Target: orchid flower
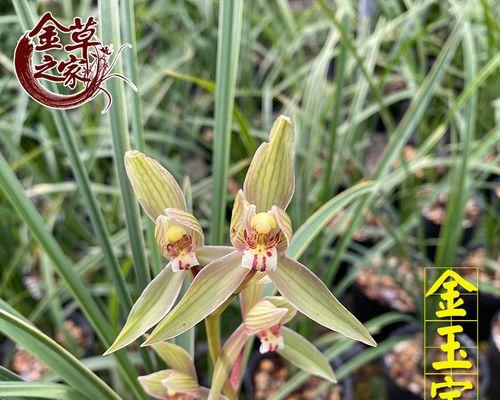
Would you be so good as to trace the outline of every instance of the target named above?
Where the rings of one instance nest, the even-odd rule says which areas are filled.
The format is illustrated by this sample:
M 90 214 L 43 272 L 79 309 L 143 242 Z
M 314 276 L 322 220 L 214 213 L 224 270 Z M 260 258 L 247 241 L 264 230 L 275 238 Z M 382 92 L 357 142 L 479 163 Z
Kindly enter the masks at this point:
M 230 227 L 230 236 L 233 247 L 219 250 L 224 255 L 210 263 L 196 276 L 183 298 L 155 328 L 144 345 L 151 345 L 175 337 L 201 321 L 248 286 L 270 280 L 288 302 L 299 311 L 320 324 L 353 339 L 375 346 L 375 342 L 363 325 L 339 302 L 317 276 L 302 264 L 288 257 L 285 253 L 292 236 L 291 222 L 285 211 L 293 196 L 295 183 L 294 168 L 294 156 L 295 150 L 293 124 L 289 118 L 282 116 L 277 119 L 270 133 L 269 143 L 263 143 L 257 150 L 252 160 L 243 185 L 235 200 Z
M 171 343 L 165 342 L 154 346 L 154 349 L 158 355 L 172 369 L 163 370 L 144 376 L 140 376 L 138 379 L 145 392 L 156 399 L 167 400 L 190 400 L 207 399 L 209 394 L 209 389 L 199 385 L 195 367 L 192 358 L 183 348 Z M 212 398 L 219 400 L 227 399 L 221 395 Z
M 181 189 L 171 174 L 158 162 L 137 151 L 128 151 L 125 155 L 125 163 L 127 174 L 136 195 L 145 212 L 155 222 L 155 238 L 163 256 L 170 261 L 164 268 L 147 286 L 132 309 L 123 328 L 113 344 L 105 354 L 111 353 L 131 343 L 157 323 L 167 314 L 176 300 L 187 272 L 192 267 L 198 265 L 197 251 L 203 247 L 204 243 L 203 231 L 197 219 L 187 211 L 186 203 Z M 214 258 L 219 254 L 215 248 Z
M 229 374 L 229 370 L 233 367 L 249 338 L 254 334 L 260 341 L 260 353 L 276 351 L 284 358 L 303 370 L 335 383 L 336 379 L 328 361 L 316 347 L 300 335 L 283 325 L 289 322 L 296 314 L 296 310 L 288 304 L 284 298 L 279 296 L 269 296 L 261 299 L 248 310 L 243 307 L 243 322 L 229 338 L 223 347 L 215 367 L 210 391 L 209 400 L 216 399 L 220 392 Z

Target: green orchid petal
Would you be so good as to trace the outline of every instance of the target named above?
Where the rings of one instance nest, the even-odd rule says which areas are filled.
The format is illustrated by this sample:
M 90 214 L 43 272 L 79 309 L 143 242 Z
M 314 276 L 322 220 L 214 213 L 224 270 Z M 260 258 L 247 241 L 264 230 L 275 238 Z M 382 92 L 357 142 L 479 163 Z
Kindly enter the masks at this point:
M 243 248 L 244 244 L 243 232 L 250 223 L 251 218 L 255 215 L 255 205 L 249 203 L 246 198 L 242 190 L 239 190 L 235 198 L 232 210 L 232 215 L 230 225 L 230 236 L 231 242 L 235 247 L 239 249 Z
M 269 301 L 277 307 L 287 309 L 287 313 L 282 317 L 281 324 L 285 324 L 292 320 L 295 316 L 297 314 L 297 310 L 286 301 L 286 299 L 281 296 L 268 296 L 264 298 L 265 300 Z
M 224 345 L 215 366 L 208 400 L 214 400 L 218 399 L 221 391 L 228 377 L 232 367 L 247 341 L 249 336 L 245 331 L 245 327 L 241 324 L 227 340 Z
M 196 254 L 199 261 L 200 265 L 205 266 L 219 258 L 231 253 L 236 249 L 230 246 L 205 246 L 196 250 Z
M 273 205 L 286 209 L 293 195 L 295 182 L 294 167 L 295 140 L 292 121 L 288 118 L 281 115 L 273 125 L 270 135 L 269 143 L 263 143 L 257 150 L 253 158 L 245 179 L 243 189 L 246 197 L 249 202 L 256 205 L 257 212 L 269 211 Z
M 335 383 L 337 382 L 333 371 L 326 357 L 311 343 L 299 334 L 286 327 L 281 327 L 281 334 L 284 340 L 284 348 L 279 350 L 278 353 L 293 364 L 299 368 L 310 373 L 326 379 L 331 382 Z
M 185 275 L 185 271 L 173 272 L 170 263 L 148 285 L 134 305 L 123 328 L 110 348 L 106 351 L 105 356 L 126 346 L 142 335 L 149 329 L 160 321 L 170 310 L 177 298 L 181 288 Z
M 163 370 L 144 376 L 139 376 L 138 380 L 145 392 L 151 396 L 157 399 L 168 400 L 167 391 L 165 387 L 162 383 L 162 380 L 166 378 L 171 370 Z
M 262 297 L 265 287 L 264 285 L 258 284 L 250 284 L 240 292 L 240 304 L 243 316 L 247 315 L 249 311 Z
M 195 394 L 200 387 L 196 379 L 190 375 L 176 370 L 169 370 L 169 372 L 164 378 L 161 382 L 166 389 L 176 393 L 180 393 Z
M 248 334 L 255 334 L 280 324 L 285 315 L 288 313 L 288 309 L 276 307 L 273 303 L 267 300 L 263 299 L 253 306 L 244 317 L 244 322 L 245 328 Z
M 188 375 L 197 380 L 197 376 L 195 368 L 193 361 L 191 357 L 187 351 L 181 347 L 172 343 L 166 342 L 162 342 L 156 344 L 152 346 L 154 350 L 158 355 L 170 368 Z
M 175 208 L 187 211 L 185 200 L 182 192 L 179 186 L 171 174 L 157 161 L 136 150 L 131 150 L 126 152 L 125 157 L 125 165 L 128 176 L 135 193 L 140 203 L 150 218 L 155 221 L 158 216 L 164 213 L 165 208 Z
M 288 247 L 291 241 L 292 236 L 293 232 L 290 218 L 284 210 L 276 206 L 272 206 L 271 210 L 269 212 L 275 219 L 278 226 L 280 230 L 280 233 L 285 240 L 281 240 L 277 247 L 279 254 L 283 253 Z
M 285 256 L 279 258 L 278 263 L 278 268 L 274 271 L 268 271 L 269 276 L 285 299 L 299 311 L 318 323 L 330 329 L 338 332 L 348 337 L 362 342 L 371 346 L 376 346 L 376 343 L 366 329 L 333 295 L 321 280 L 306 267 L 300 263 Z
M 160 247 L 167 244 L 167 242 L 165 235 L 169 227 L 174 225 L 183 227 L 192 238 L 195 249 L 204 245 L 204 238 L 203 231 L 199 222 L 192 214 L 186 211 L 174 208 L 166 208 L 163 215 L 160 215 L 156 220 L 155 238 Z
M 154 330 L 148 339 L 143 345 L 150 345 L 175 337 L 189 329 L 213 312 L 233 294 L 249 273 L 249 271 L 241 267 L 241 253 L 235 251 L 207 265 L 195 278 L 180 302 L 173 309 L 158 325 Z

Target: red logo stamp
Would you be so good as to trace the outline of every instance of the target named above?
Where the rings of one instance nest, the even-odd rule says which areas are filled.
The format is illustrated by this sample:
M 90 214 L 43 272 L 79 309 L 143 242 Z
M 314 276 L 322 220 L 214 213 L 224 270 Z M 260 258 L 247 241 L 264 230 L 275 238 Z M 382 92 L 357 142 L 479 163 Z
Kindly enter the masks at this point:
M 125 77 L 112 71 L 123 48 L 132 47 L 128 44 L 122 45 L 112 59 L 113 52 L 112 45 L 105 45 L 95 36 L 97 21 L 92 15 L 85 22 L 79 17 L 74 18 L 72 23 L 68 27 L 62 24 L 48 11 L 41 17 L 36 26 L 21 37 L 15 49 L 14 62 L 16 74 L 21 85 L 31 98 L 43 105 L 57 109 L 70 109 L 85 104 L 102 92 L 108 99 L 102 113 L 106 112 L 112 104 L 112 97 L 103 85 L 105 81 L 111 78 L 118 78 L 123 80 L 137 92 L 135 85 Z M 55 93 L 42 84 L 48 82 L 65 87 L 68 94 Z M 36 53 L 40 53 L 39 58 L 40 63 L 36 64 L 33 59 Z M 57 54 L 62 54 L 65 59 L 59 60 L 53 57 Z M 63 45 L 61 39 L 68 43 Z

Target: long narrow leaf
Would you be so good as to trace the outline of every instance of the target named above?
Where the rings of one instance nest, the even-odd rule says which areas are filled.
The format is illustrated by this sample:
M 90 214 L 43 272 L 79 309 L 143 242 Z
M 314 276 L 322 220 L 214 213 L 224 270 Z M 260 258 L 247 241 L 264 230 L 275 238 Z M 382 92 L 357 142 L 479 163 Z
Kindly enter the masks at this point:
M 76 400 L 82 398 L 82 394 L 75 390 L 67 386 L 59 384 L 45 383 L 19 382 L 0 382 L 0 393 L 3 398 L 19 397 L 26 398 L 42 398 L 66 400 Z
M 24 322 L 19 318 L 7 312 L 0 310 L 0 331 L 12 340 L 22 346 L 42 361 L 69 384 L 81 393 L 83 397 L 90 399 L 106 399 L 119 400 L 120 398 L 109 386 L 82 364 L 72 355 L 61 346 L 38 330 L 32 326 Z
M 221 0 L 219 10 L 219 24 L 215 102 L 215 132 L 212 174 L 214 178 L 213 187 L 211 230 L 211 243 L 222 243 L 224 238 L 225 224 L 224 225 L 226 207 L 228 172 L 230 157 L 231 129 L 231 120 L 236 82 L 238 61 L 241 37 L 243 4 L 243 0 Z
M 113 103 L 109 112 L 110 116 L 114 158 L 117 176 L 122 196 L 122 200 L 134 263 L 134 269 L 139 293 L 147 286 L 150 278 L 145 252 L 138 204 L 134 197 L 132 189 L 127 178 L 124 160 L 125 152 L 130 149 L 128 130 L 127 110 L 125 104 L 125 96 L 123 84 L 119 79 L 109 79 L 106 84 L 113 99 Z M 99 0 L 100 8 L 102 39 L 104 43 L 113 44 L 117 50 L 120 46 L 120 34 L 118 6 L 118 2 L 111 0 Z M 121 73 L 121 63 L 118 59 L 115 72 Z

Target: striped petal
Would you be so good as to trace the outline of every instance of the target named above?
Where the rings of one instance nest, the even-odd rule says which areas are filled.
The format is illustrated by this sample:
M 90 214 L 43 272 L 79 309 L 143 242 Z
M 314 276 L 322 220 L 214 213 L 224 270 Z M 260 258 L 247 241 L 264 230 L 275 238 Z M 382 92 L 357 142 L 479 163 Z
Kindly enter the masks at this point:
M 165 387 L 162 383 L 162 380 L 168 376 L 169 370 L 163 370 L 144 376 L 139 376 L 138 380 L 145 392 L 156 399 L 168 400 L 169 396 Z
M 191 376 L 180 371 L 174 370 L 168 370 L 168 372 L 164 378 L 161 382 L 167 390 L 167 392 L 179 393 L 186 394 L 195 394 L 200 387 L 196 379 Z
M 288 328 L 282 326 L 281 333 L 284 343 L 284 347 L 278 351 L 279 354 L 299 368 L 310 373 L 328 380 L 333 383 L 337 382 L 331 366 L 325 356 L 311 343 L 299 334 Z
M 131 150 L 126 152 L 125 157 L 125 165 L 128 176 L 135 193 L 140 203 L 149 217 L 154 221 L 167 208 L 175 208 L 183 210 L 187 210 L 185 200 L 182 192 L 179 186 L 171 174 L 157 161 L 136 150 Z
M 281 296 L 268 296 L 264 298 L 264 299 L 274 304 L 274 306 L 287 309 L 287 313 L 285 314 L 281 320 L 281 324 L 285 324 L 292 320 L 296 315 L 297 314 L 297 310 L 287 302 L 285 298 Z
M 278 226 L 280 230 L 280 235 L 281 239 L 277 246 L 278 253 L 281 254 L 287 249 L 290 243 L 293 234 L 291 220 L 290 218 L 284 210 L 274 205 L 269 212 L 275 219 Z
M 154 350 L 162 360 L 166 362 L 169 367 L 175 370 L 191 376 L 193 378 L 197 380 L 197 376 L 194 364 L 192 359 L 188 352 L 181 347 L 172 343 L 166 342 L 162 342 L 152 346 Z
M 189 329 L 213 312 L 232 295 L 244 280 L 249 273 L 246 269 L 240 267 L 241 263 L 241 254 L 235 251 L 209 264 L 198 273 L 180 302 L 173 309 L 159 324 L 152 333 L 148 339 L 143 345 L 151 345 L 175 337 Z
M 270 135 L 269 143 L 263 143 L 257 150 L 252 160 L 244 182 L 243 190 L 248 201 L 252 204 L 256 205 L 257 212 L 268 211 L 275 205 L 285 210 L 293 196 L 295 183 L 294 166 L 295 141 L 293 125 L 290 119 L 281 115 L 273 125 Z
M 251 205 L 246 199 L 242 189 L 237 193 L 232 211 L 232 214 L 230 226 L 230 239 L 234 247 L 240 250 L 244 247 L 244 231 L 250 223 L 251 218 L 255 215 L 255 205 Z
M 269 271 L 268 274 L 271 279 L 285 299 L 299 311 L 320 324 L 330 329 L 338 332 L 348 337 L 362 342 L 371 346 L 376 346 L 376 343 L 364 326 L 336 299 L 321 280 L 306 267 L 300 263 L 283 255 L 279 260 L 278 268 L 274 271 Z
M 148 285 L 134 305 L 123 328 L 116 339 L 112 346 L 107 350 L 105 354 L 109 354 L 126 346 L 142 335 L 161 320 L 170 310 L 177 298 L 181 288 L 185 275 L 185 271 L 174 272 L 169 263 Z
M 261 331 L 263 331 L 281 323 L 281 321 L 288 312 L 288 308 L 281 308 L 277 307 L 271 302 L 267 300 L 261 300 L 251 308 L 244 318 L 244 324 L 248 334 L 255 334 Z
M 196 250 L 196 254 L 201 266 L 205 266 L 219 258 L 220 258 L 236 250 L 230 246 L 205 246 Z

